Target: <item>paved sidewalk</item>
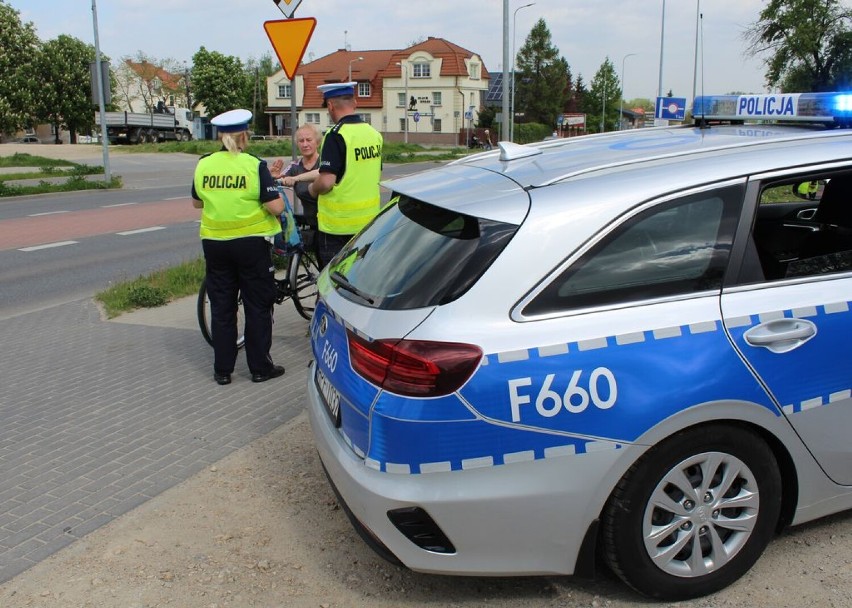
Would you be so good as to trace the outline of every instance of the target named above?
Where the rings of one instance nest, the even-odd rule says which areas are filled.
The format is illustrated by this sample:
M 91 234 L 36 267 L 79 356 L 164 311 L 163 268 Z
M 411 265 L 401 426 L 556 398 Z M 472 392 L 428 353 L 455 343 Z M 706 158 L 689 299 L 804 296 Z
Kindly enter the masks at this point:
M 105 322 L 93 300 L 83 300 L 0 320 L 2 387 L 0 391 L 0 562 L 0 583 L 5 582 L 38 562 L 291 419 L 302 410 L 310 351 L 307 336 L 308 322 L 297 316 L 290 302 L 276 308 L 272 358 L 288 370 L 284 377 L 261 384 L 251 383 L 243 354 L 239 356 L 232 385 L 221 387 L 212 380 L 212 351 L 200 335 L 195 317 L 195 296 L 157 309 L 143 310 Z

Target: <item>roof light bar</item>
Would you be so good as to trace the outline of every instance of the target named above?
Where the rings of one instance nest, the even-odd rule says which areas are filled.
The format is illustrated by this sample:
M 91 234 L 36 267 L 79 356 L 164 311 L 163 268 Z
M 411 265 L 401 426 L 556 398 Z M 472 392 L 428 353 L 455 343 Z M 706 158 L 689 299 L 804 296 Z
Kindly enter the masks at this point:
M 833 93 L 799 93 L 779 94 L 702 96 L 696 97 L 693 106 L 693 116 L 698 123 L 713 120 L 740 121 L 796 121 L 830 123 L 843 126 L 852 125 L 852 93 L 831 92 Z

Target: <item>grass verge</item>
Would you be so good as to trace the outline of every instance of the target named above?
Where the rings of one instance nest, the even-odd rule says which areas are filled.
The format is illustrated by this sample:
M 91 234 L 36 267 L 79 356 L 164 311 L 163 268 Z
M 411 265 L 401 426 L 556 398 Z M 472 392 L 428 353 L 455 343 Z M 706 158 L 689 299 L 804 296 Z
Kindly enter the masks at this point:
M 157 271 L 130 281 L 117 284 L 101 292 L 97 293 L 95 297 L 103 306 L 108 318 L 113 318 L 123 313 L 140 308 L 150 308 L 162 306 L 175 299 L 197 293 L 205 274 L 205 261 L 200 258 L 186 262 L 174 267 Z
M 390 163 L 403 163 L 429 161 L 451 160 L 462 157 L 474 152 L 465 148 L 458 147 L 452 148 L 426 148 L 417 144 L 395 143 L 385 142 L 382 150 L 383 162 Z M 122 151 L 132 153 L 182 153 L 202 155 L 214 152 L 221 149 L 221 144 L 217 141 L 194 140 L 189 142 L 168 142 L 152 144 L 142 144 L 121 146 Z M 292 155 L 289 138 L 280 140 L 252 140 L 247 151 L 262 158 L 288 157 Z
M 35 156 L 25 153 L 17 153 L 10 156 L 0 157 L 0 167 L 5 168 L 22 167 L 30 170 L 11 173 L 0 173 L 0 197 L 96 189 L 119 188 L 123 186 L 120 176 L 112 176 L 110 182 L 89 180 L 84 176 L 104 174 L 104 167 L 74 163 L 69 161 Z M 42 179 L 36 185 L 20 185 L 7 183 L 14 180 L 35 179 L 39 178 L 65 178 L 64 181 L 48 181 Z M 38 171 L 31 171 L 36 167 Z

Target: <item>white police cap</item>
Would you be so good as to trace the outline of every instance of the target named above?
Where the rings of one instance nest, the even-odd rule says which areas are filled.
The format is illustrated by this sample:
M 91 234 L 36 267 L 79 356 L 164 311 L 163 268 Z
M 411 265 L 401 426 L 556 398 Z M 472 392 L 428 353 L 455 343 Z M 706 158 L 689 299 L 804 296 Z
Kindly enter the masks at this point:
M 223 133 L 244 131 L 248 129 L 248 125 L 252 118 L 252 112 L 246 109 L 235 109 L 220 114 L 211 119 L 211 124 L 217 127 L 218 131 Z
M 354 82 L 332 83 L 324 84 L 317 87 L 322 93 L 324 99 L 355 94 L 355 87 L 358 83 L 353 81 Z

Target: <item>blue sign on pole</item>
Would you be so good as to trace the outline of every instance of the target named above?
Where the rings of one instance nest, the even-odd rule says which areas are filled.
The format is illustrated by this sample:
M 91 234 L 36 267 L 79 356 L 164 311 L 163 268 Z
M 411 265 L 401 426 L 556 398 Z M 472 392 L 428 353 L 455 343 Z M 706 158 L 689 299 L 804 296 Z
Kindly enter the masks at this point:
M 664 97 L 658 97 L 657 99 L 655 116 L 657 119 L 674 120 L 685 120 L 686 98 Z
M 413 118 L 414 122 L 419 122 L 420 118 L 420 114 L 419 112 L 415 112 L 413 115 Z

